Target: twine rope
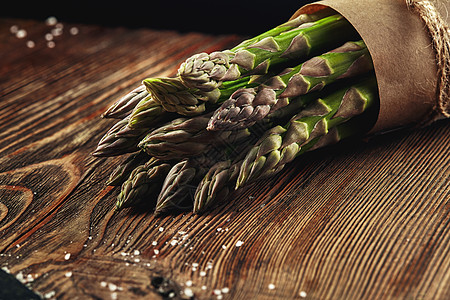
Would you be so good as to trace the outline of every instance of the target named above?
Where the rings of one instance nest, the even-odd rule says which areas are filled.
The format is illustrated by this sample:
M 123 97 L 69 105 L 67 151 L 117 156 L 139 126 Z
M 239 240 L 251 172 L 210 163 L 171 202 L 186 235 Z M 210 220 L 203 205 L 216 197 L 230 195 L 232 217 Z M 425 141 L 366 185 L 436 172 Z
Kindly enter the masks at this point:
M 407 7 L 418 14 L 424 23 L 428 30 L 432 40 L 432 44 L 435 51 L 438 73 L 438 80 L 436 94 L 436 102 L 434 110 L 446 118 L 450 118 L 450 30 L 448 26 L 442 18 L 433 3 L 427 0 L 406 0 Z M 439 116 L 435 116 L 432 118 L 436 118 Z

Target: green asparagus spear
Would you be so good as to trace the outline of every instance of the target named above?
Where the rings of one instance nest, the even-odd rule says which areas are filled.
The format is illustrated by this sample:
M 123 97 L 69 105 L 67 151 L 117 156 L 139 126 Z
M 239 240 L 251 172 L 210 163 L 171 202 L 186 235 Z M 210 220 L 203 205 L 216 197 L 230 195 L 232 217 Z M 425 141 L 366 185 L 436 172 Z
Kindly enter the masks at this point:
M 207 114 L 191 118 L 178 118 L 156 129 L 150 133 L 139 143 L 139 147 L 143 149 L 148 154 L 161 159 L 181 159 L 197 155 L 209 149 L 212 144 L 219 145 L 226 145 L 247 138 L 250 133 L 248 129 L 244 129 L 235 131 L 223 131 L 219 133 L 208 131 L 206 127 L 212 114 Z
M 118 197 L 116 205 L 117 209 L 133 206 L 142 201 L 150 201 L 155 200 L 158 192 L 166 175 L 167 175 L 171 167 L 171 163 L 152 158 L 146 162 L 136 167 L 131 173 L 128 179 L 122 184 L 121 191 Z
M 297 17 L 282 24 L 259 35 L 249 39 L 245 40 L 233 48 L 232 47 L 231 51 L 235 52 L 241 49 L 243 49 L 260 41 L 266 38 L 270 37 L 274 37 L 283 33 L 287 31 L 292 30 L 301 26 L 305 24 L 313 22 L 323 18 L 327 16 L 331 15 L 331 11 L 327 10 L 321 10 L 313 14 L 302 14 Z
M 289 123 L 285 126 L 276 126 L 269 130 L 248 153 L 240 169 L 240 172 L 236 184 L 236 189 L 242 186 L 247 182 L 274 174 L 281 170 L 285 164 L 291 161 L 312 141 L 326 134 L 330 128 L 346 121 L 350 118 L 363 112 L 378 98 L 375 79 L 372 78 L 361 83 L 353 85 L 349 88 L 345 88 L 311 103 L 303 110 L 291 119 Z
M 121 98 L 108 108 L 106 112 L 102 114 L 102 118 L 109 118 L 122 119 L 129 115 L 138 103 L 149 96 L 149 94 L 146 90 L 144 85 L 140 85 L 140 86 Z
M 122 162 L 121 162 L 111 174 L 109 178 L 105 184 L 113 186 L 121 185 L 129 176 L 133 170 L 138 166 L 143 164 L 149 160 L 150 156 L 143 151 L 139 151 L 139 152 L 131 154 Z
M 293 68 L 289 68 L 277 76 L 274 76 L 262 84 L 255 88 L 249 88 L 238 90 L 216 110 L 208 125 L 208 130 L 229 130 L 247 127 L 262 119 L 268 114 L 284 106 L 294 97 L 321 90 L 326 86 L 338 80 L 346 78 L 358 76 L 373 70 L 372 60 L 366 46 L 362 40 L 355 42 L 348 42 L 341 46 L 327 53 L 314 57 L 303 63 Z
M 108 156 L 115 156 L 135 152 L 141 150 L 138 146 L 139 143 L 152 128 L 160 123 L 162 123 L 174 116 L 172 116 L 165 112 L 161 105 L 160 105 L 149 96 L 140 101 L 134 109 L 132 113 L 125 118 L 117 122 L 102 138 L 99 142 L 97 147 L 93 154 L 95 156 L 103 157 Z
M 211 91 L 218 88 L 223 81 L 235 80 L 242 76 L 247 76 L 253 74 L 266 74 L 269 69 L 283 64 L 290 60 L 302 61 L 318 52 L 322 53 L 332 49 L 346 41 L 355 39 L 359 36 L 349 22 L 339 15 L 333 15 L 283 33 L 273 37 L 267 37 L 244 48 L 240 48 L 235 52 L 228 50 L 209 54 L 203 53 L 197 54 L 187 59 L 179 68 L 178 75 L 186 86 L 190 88 L 196 88 L 203 91 Z
M 139 151 L 138 143 L 145 135 L 147 128 L 143 128 L 133 129 L 128 126 L 129 121 L 129 117 L 124 119 L 117 122 L 102 138 L 99 142 L 97 147 L 93 154 L 95 156 L 100 157 L 115 156 L 134 152 Z
M 176 208 L 192 208 L 192 201 L 194 197 L 194 192 L 199 182 L 209 169 L 213 165 L 217 162 L 226 158 L 229 152 L 219 148 L 212 148 L 206 152 L 197 155 L 183 160 L 172 167 L 164 182 L 157 200 L 155 212 L 157 214 Z M 231 144 L 229 148 L 234 148 Z
M 212 103 L 221 103 L 231 95 L 238 88 L 249 86 L 256 86 L 258 82 L 250 82 L 250 77 L 239 79 L 224 85 L 219 89 L 205 92 L 198 89 L 187 88 L 179 78 L 146 78 L 143 82 L 146 87 L 148 92 L 152 95 L 153 100 L 158 104 L 162 106 L 165 111 L 170 112 L 174 112 L 186 116 L 193 116 L 201 114 L 205 111 L 207 102 Z
M 209 207 L 215 202 L 227 196 L 232 189 L 231 185 L 237 178 L 243 159 L 233 163 L 230 159 L 225 161 L 221 161 L 212 166 L 197 186 L 194 197 L 193 213 L 199 213 Z
M 206 169 L 192 162 L 188 158 L 176 164 L 172 167 L 164 181 L 156 203 L 155 214 L 163 213 L 175 208 L 181 208 L 183 202 L 190 199 L 186 198 L 192 197 L 196 184 L 196 183 L 206 171 Z M 182 208 L 190 207 L 190 204 L 186 204 Z
M 139 103 L 138 103 L 129 117 L 128 127 L 135 129 L 144 129 L 148 130 L 169 116 L 161 105 L 151 95 L 141 100 Z
M 146 87 L 151 93 L 154 99 L 159 104 L 168 112 L 176 112 L 183 115 L 189 116 L 201 114 L 205 111 L 205 102 L 201 100 L 212 101 L 217 100 L 219 93 L 218 89 L 211 92 L 202 92 L 186 88 L 180 80 L 176 78 L 146 78 L 143 82 Z

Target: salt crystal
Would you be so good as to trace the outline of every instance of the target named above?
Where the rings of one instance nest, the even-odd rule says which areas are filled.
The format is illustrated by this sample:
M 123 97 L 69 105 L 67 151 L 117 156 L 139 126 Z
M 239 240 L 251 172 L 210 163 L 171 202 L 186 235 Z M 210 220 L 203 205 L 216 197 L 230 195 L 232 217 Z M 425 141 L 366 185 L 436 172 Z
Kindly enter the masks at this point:
M 271 284 L 268 285 L 268 288 L 271 290 L 275 289 L 275 285 L 271 283 Z
M 35 42 L 31 40 L 29 40 L 28 42 L 27 40 L 26 46 L 29 48 L 34 48 L 35 46 Z
M 53 28 L 51 32 L 53 36 L 60 36 L 62 33 L 62 29 L 60 28 Z
M 202 277 L 205 277 L 207 273 L 204 271 L 202 271 L 198 274 Z
M 307 294 L 305 291 L 301 291 L 299 294 L 300 297 L 304 298 L 308 295 Z
M 26 37 L 27 35 L 27 31 L 23 29 L 21 29 L 17 31 L 16 36 L 17 38 L 21 39 Z
M 100 281 L 100 285 L 103 287 L 106 287 L 107 285 L 107 283 L 103 281 L 101 283 Z
M 221 295 L 217 295 L 217 299 L 219 300 L 223 299 L 223 295 L 219 294 Z
M 115 293 L 111 293 L 111 299 L 115 300 L 118 299 L 118 295 L 117 292 L 113 292 Z
M 140 261 L 140 259 L 137 258 L 133 260 L 136 262 L 137 263 L 141 262 Z
M 197 267 L 200 265 L 197 263 L 192 263 L 192 267 L 198 268 Z
M 16 25 L 12 25 L 10 28 L 10 32 L 13 34 L 15 34 L 19 31 L 19 27 Z
M 184 284 L 187 284 L 185 285 L 189 287 L 192 286 L 192 282 L 193 281 L 189 280 Z
M 213 293 L 216 295 L 221 295 L 221 293 L 222 293 L 220 289 L 217 289 L 213 290 Z
M 173 246 L 177 245 L 178 241 L 177 240 L 173 240 L 169 243 Z
M 70 253 L 67 253 L 64 257 L 65 260 L 69 260 L 71 255 Z
M 164 231 L 164 227 L 160 227 L 159 230 L 161 232 L 163 232 Z
M 134 250 L 134 255 L 140 255 L 140 251 L 138 250 Z
M 55 42 L 51 41 L 50 40 L 47 44 L 47 47 L 50 48 L 54 48 L 55 46 Z
M 154 240 L 152 243 L 153 246 L 156 246 L 157 244 L 156 240 L 155 242 Z
M 117 285 L 113 283 L 108 283 L 108 287 L 110 291 L 116 291 L 117 289 Z
M 201 290 L 206 290 L 207 289 L 207 285 L 206 287 L 205 285 L 201 287 Z
M 121 252 L 122 257 L 123 256 L 125 256 L 129 255 L 129 254 L 125 252 Z
M 45 21 L 46 25 L 52 26 L 56 25 L 57 21 L 56 17 L 52 16 L 48 17 Z
M 79 33 L 79 29 L 76 27 L 71 27 L 69 31 L 71 35 L 77 35 Z
M 185 288 L 184 290 L 184 294 L 188 297 L 193 297 L 194 295 L 193 291 L 189 288 Z
M 228 247 L 226 245 L 222 245 L 222 249 L 226 250 L 225 249 Z
M 242 241 L 237 241 L 236 246 L 237 247 L 239 247 L 243 245 L 245 243 Z
M 224 289 L 223 287 L 221 291 L 223 291 L 221 292 L 225 294 L 229 292 L 229 288 L 227 287 L 224 287 Z
M 46 35 L 45 33 L 45 39 L 48 41 L 52 41 L 53 39 L 53 35 L 51 33 L 47 33 Z
M 45 299 L 49 299 L 53 298 L 56 294 L 56 293 L 55 291 L 51 291 L 51 292 L 45 294 L 44 297 Z
M 23 283 L 24 283 L 24 277 L 22 272 L 20 272 L 16 274 L 16 279 Z
M 158 249 L 154 249 L 154 252 L 156 255 L 159 254 L 159 250 Z
M 68 278 L 72 276 L 72 272 L 70 271 L 65 273 L 65 277 L 66 277 Z

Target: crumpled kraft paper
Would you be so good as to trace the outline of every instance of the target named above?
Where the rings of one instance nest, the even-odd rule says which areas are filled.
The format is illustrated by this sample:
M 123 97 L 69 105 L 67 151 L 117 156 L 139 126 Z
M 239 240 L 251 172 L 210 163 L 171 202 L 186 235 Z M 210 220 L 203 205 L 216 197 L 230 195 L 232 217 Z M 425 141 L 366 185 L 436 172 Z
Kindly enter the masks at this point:
M 347 19 L 359 33 L 366 44 L 373 60 L 375 73 L 379 89 L 380 103 L 378 118 L 371 132 L 385 131 L 414 124 L 421 123 L 429 114 L 436 102 L 437 70 L 435 55 L 427 29 L 418 15 L 408 9 L 404 0 L 324 0 L 301 7 L 292 17 L 293 18 L 303 13 L 311 13 L 323 9 L 333 9 Z M 437 2 L 436 8 L 447 23 L 450 21 L 450 1 L 442 0 Z

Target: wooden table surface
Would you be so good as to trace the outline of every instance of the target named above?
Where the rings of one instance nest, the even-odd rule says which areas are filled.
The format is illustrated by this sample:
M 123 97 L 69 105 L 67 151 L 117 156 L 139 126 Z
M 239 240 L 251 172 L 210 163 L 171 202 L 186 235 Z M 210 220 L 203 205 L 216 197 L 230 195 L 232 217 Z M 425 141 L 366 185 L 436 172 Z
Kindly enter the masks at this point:
M 105 186 L 105 181 L 120 158 L 96 158 L 90 155 L 98 141 L 115 120 L 100 119 L 100 114 L 119 97 L 138 85 L 144 77 L 173 76 L 180 63 L 194 53 L 228 48 L 240 40 L 240 36 L 219 36 L 144 29 L 105 28 L 94 26 L 77 25 L 78 35 L 69 34 L 73 24 L 64 24 L 63 35 L 57 36 L 49 46 L 44 36 L 54 28 L 40 21 L 2 19 L 0 26 L 0 266 L 46 299 L 185 299 L 193 294 L 195 299 L 450 299 L 450 121 L 442 121 L 423 129 L 405 130 L 374 137 L 369 140 L 354 140 L 308 154 L 297 160 L 275 178 L 257 183 L 229 198 L 227 203 L 203 215 L 184 213 L 155 218 L 151 211 L 113 210 L 118 189 Z M 10 32 L 12 24 L 27 31 L 26 37 L 20 39 Z M 27 47 L 27 41 L 34 41 L 34 47 Z

